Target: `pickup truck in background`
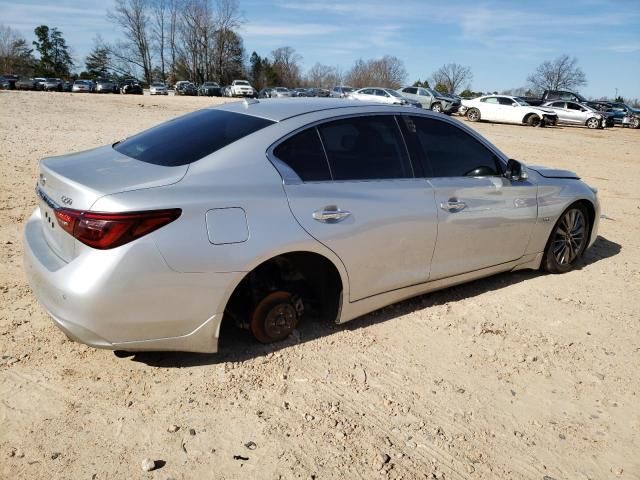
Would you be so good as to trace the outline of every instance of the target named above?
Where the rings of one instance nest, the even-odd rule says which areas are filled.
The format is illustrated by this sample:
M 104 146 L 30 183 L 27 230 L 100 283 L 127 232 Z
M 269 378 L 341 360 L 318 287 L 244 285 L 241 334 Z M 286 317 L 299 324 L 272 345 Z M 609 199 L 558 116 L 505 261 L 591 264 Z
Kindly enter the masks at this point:
M 584 97 L 579 94 L 573 92 L 560 90 L 545 90 L 541 97 L 520 97 L 528 103 L 533 106 L 539 106 L 544 103 L 556 100 L 560 100 L 576 102 L 583 103 L 587 101 Z

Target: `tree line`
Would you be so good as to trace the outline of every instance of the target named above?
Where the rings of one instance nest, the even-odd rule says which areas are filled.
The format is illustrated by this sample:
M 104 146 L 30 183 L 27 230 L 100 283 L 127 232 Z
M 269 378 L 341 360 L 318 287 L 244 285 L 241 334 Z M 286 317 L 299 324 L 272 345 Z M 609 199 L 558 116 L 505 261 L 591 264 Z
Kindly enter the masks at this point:
M 133 77 L 142 79 L 148 84 L 154 81 L 173 83 L 179 80 L 189 80 L 197 84 L 211 80 L 228 85 L 233 79 L 246 78 L 258 89 L 270 86 L 331 88 L 341 84 L 359 88 L 367 86 L 398 88 L 407 84 L 408 75 L 403 60 L 391 55 L 370 59 L 358 59 L 345 71 L 341 67 L 315 63 L 304 73 L 302 56 L 291 46 L 282 46 L 263 56 L 254 51 L 247 57 L 240 30 L 245 21 L 237 0 L 117 0 L 106 16 L 122 34 L 120 40 L 108 43 L 98 36 L 94 40 L 94 47 L 81 64 L 76 61 L 59 28 L 40 25 L 34 29 L 35 40 L 30 43 L 12 28 L 0 24 L 0 73 L 32 76 L 69 78 L 78 76 L 78 68 L 84 67 L 79 74 L 80 78 L 113 77 Z M 586 77 L 575 58 L 563 54 L 555 59 L 543 62 L 526 78 L 527 86 L 502 91 L 507 94 L 534 96 L 545 90 L 575 90 L 587 84 Z M 435 70 L 427 80 L 413 82 L 419 86 L 432 86 L 437 91 L 472 96 L 478 93 L 471 90 L 473 75 L 470 67 L 454 63 L 448 63 Z

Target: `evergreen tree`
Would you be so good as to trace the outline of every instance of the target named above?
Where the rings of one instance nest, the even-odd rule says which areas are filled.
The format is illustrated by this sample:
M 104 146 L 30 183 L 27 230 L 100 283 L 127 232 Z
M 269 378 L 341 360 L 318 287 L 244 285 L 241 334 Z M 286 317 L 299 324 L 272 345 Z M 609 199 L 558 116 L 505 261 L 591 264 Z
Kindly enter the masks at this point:
M 68 47 L 60 31 L 56 28 L 50 29 L 47 25 L 42 25 L 35 28 L 34 32 L 37 39 L 33 44 L 40 55 L 36 68 L 36 73 L 43 76 L 68 76 L 73 63 Z
M 109 77 L 109 66 L 111 61 L 108 49 L 97 45 L 86 58 L 85 61 L 86 72 L 93 77 Z

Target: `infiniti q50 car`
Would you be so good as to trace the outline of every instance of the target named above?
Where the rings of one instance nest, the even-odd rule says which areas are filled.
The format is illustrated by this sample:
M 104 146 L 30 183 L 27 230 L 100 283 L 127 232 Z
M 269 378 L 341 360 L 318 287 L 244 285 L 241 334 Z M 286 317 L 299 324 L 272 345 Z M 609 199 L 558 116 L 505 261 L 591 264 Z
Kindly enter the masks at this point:
M 260 343 L 286 338 L 301 320 L 309 322 L 327 318 L 340 324 L 392 303 L 444 287 L 505 271 L 542 268 L 555 274 L 571 270 L 596 237 L 600 208 L 596 192 L 569 171 L 525 165 L 509 158 L 473 130 L 454 119 L 425 110 L 337 99 L 287 99 L 267 101 L 251 100 L 193 112 L 116 143 L 87 151 L 41 160 L 36 189 L 40 204 L 25 225 L 25 267 L 34 293 L 56 323 L 70 338 L 96 347 L 127 350 L 172 350 L 216 352 L 223 319 L 249 330 Z

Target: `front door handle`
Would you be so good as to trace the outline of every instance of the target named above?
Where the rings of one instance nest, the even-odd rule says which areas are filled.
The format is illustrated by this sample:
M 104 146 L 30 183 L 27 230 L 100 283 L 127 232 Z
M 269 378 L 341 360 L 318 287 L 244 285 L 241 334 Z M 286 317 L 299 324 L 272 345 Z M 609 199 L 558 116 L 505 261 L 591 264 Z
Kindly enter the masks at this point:
M 323 223 L 336 223 L 341 221 L 345 219 L 351 215 L 351 211 L 342 210 L 336 206 L 332 205 L 313 212 L 312 217 L 316 220 Z
M 447 202 L 440 203 L 440 208 L 446 211 L 453 212 L 453 213 L 458 212 L 466 208 L 467 204 L 454 198 L 450 198 Z

